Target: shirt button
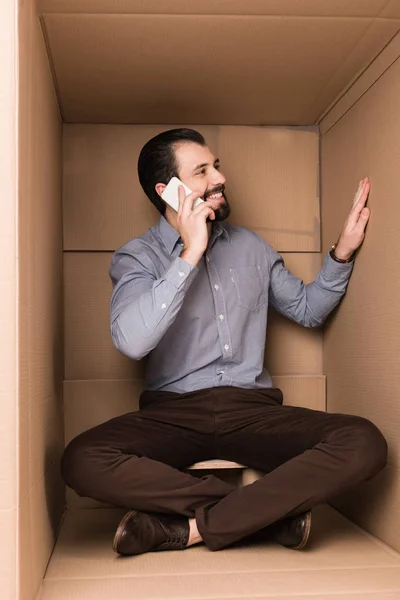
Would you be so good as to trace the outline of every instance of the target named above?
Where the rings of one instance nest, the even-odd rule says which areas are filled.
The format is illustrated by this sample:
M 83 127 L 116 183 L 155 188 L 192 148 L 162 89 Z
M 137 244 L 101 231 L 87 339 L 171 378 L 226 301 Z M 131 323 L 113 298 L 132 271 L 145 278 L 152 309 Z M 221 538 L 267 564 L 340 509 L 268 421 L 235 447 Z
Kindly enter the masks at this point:
M 179 276 L 182 277 L 184 276 L 184 272 L 180 271 L 178 271 Z
M 164 302 L 161 306 L 162 309 L 165 309 L 166 308 L 166 304 Z
M 224 348 L 227 352 L 229 349 L 229 345 L 226 344 L 224 347 Z
M 209 264 L 210 260 L 210 259 L 207 255 L 206 257 L 206 260 Z
M 219 287 L 216 283 L 214 286 L 215 290 L 218 290 L 219 288 Z
M 224 320 L 224 316 L 225 315 L 221 314 L 220 313 L 219 318 L 222 322 Z

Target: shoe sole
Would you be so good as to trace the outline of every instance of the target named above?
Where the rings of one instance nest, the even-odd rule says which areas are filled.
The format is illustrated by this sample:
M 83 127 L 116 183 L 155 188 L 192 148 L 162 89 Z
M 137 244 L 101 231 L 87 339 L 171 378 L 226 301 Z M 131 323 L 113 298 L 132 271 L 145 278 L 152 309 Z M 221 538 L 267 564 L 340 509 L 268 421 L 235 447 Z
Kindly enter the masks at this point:
M 115 534 L 112 546 L 113 551 L 117 553 L 117 554 L 121 554 L 120 553 L 118 549 L 119 543 L 123 534 L 127 521 L 133 516 L 137 514 L 139 512 L 136 510 L 132 510 L 125 514 L 119 525 Z
M 306 517 L 305 532 L 303 536 L 303 538 L 301 542 L 298 546 L 292 548 L 295 550 L 299 550 L 303 549 L 306 545 L 308 541 L 311 529 L 311 512 L 308 512 Z

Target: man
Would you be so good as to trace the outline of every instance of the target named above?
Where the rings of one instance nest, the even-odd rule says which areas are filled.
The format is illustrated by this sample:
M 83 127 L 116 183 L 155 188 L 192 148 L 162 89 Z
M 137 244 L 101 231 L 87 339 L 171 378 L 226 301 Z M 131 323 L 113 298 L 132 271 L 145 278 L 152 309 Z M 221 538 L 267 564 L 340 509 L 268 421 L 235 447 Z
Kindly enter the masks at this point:
M 305 546 L 310 531 L 312 506 L 326 501 L 378 473 L 386 463 L 387 444 L 376 426 L 361 417 L 331 414 L 282 405 L 282 395 L 263 366 L 268 303 L 288 317 L 307 327 L 319 326 L 344 295 L 352 268 L 354 253 L 362 242 L 370 211 L 365 206 L 370 187 L 368 179 L 362 180 L 337 245 L 327 256 L 314 282 L 306 285 L 288 272 L 279 254 L 253 232 L 225 223 L 230 211 L 220 166 L 200 134 L 184 128 L 161 133 L 143 146 L 138 163 L 139 178 L 144 191 L 162 215 L 156 226 L 121 247 L 113 256 L 110 272 L 114 287 L 111 302 L 111 332 L 115 346 L 134 361 L 148 355 L 145 390 L 140 397 L 140 411 L 115 418 L 80 435 L 67 447 L 62 462 L 63 478 L 78 494 L 131 509 L 118 526 L 113 545 L 114 551 L 126 555 L 168 549 L 182 549 L 202 541 L 213 551 L 258 532 L 289 547 L 299 549 Z M 199 479 L 182 470 L 189 464 L 214 458 L 236 461 L 266 473 L 255 483 L 238 489 L 212 475 Z M 180 187 L 178 213 L 164 203 L 160 196 L 173 175 L 195 192 L 186 196 Z M 197 197 L 205 201 L 193 209 Z

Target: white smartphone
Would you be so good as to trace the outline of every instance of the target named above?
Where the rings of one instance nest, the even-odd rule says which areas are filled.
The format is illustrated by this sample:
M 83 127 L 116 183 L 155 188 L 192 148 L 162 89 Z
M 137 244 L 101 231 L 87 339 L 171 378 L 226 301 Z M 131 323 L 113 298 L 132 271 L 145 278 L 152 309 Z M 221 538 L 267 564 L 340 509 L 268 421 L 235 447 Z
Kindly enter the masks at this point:
M 178 189 L 181 184 L 184 188 L 186 196 L 187 195 L 193 192 L 177 177 L 172 177 L 161 195 L 162 199 L 166 202 L 176 211 L 178 211 L 179 203 L 179 196 Z M 197 198 L 192 206 L 195 207 L 199 204 L 204 201 L 202 198 Z

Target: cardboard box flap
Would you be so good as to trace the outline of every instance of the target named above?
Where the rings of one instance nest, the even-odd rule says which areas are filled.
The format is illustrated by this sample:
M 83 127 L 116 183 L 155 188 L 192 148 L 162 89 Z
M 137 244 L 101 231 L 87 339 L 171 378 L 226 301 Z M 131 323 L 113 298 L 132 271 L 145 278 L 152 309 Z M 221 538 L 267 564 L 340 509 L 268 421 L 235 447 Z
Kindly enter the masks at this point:
M 266 124 L 308 125 L 314 122 L 350 80 L 374 58 L 399 28 L 399 21 L 384 19 L 374 24 L 374 17 L 314 17 L 214 14 L 45 14 L 43 19 L 63 117 L 66 122 L 109 123 L 184 123 L 261 125 Z

